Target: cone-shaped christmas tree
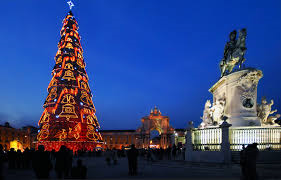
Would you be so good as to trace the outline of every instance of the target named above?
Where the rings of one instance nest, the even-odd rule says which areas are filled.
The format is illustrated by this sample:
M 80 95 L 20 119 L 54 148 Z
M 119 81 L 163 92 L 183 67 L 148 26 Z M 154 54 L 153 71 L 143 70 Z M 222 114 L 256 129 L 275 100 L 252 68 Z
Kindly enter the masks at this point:
M 70 10 L 63 22 L 63 26 L 60 33 L 61 34 L 61 38 L 58 44 L 58 51 L 55 57 L 55 65 L 52 72 L 52 78 L 47 90 L 49 93 L 43 106 L 45 109 L 39 121 L 40 131 L 37 136 L 38 141 L 38 145 L 44 145 L 46 150 L 58 150 L 62 144 L 73 150 L 87 149 L 88 150 L 93 149 L 98 144 L 101 139 L 101 134 L 97 131 L 100 127 L 95 114 L 96 111 L 92 101 L 92 95 L 88 83 L 89 79 L 85 70 L 85 63 L 83 57 L 83 51 L 80 42 L 80 37 L 78 33 L 78 24 Z

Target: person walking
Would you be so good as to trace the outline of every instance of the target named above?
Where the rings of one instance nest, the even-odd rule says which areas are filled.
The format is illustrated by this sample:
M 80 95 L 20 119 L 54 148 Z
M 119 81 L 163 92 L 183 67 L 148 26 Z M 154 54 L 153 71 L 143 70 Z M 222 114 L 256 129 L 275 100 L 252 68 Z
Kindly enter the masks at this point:
M 129 175 L 134 176 L 132 175 L 137 175 L 137 162 L 138 154 L 138 150 L 136 149 L 134 144 L 132 144 L 131 147 L 130 151 L 129 149 L 127 155 L 128 159 Z

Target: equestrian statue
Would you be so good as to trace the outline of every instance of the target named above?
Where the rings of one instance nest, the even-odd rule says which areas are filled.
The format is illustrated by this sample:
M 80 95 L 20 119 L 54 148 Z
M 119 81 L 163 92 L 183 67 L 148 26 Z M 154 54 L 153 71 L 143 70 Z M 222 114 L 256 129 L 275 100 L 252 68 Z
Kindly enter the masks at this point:
M 239 36 L 236 41 L 236 37 L 237 33 L 236 30 L 232 31 L 229 36 L 229 40 L 230 39 L 226 44 L 224 50 L 224 55 L 221 61 L 220 60 L 220 65 L 221 77 L 228 74 L 232 72 L 234 67 L 237 65 L 239 66 L 239 69 L 241 69 L 241 67 L 245 60 L 244 56 L 246 52 L 247 48 L 246 47 L 246 37 L 247 33 L 245 28 L 239 30 Z

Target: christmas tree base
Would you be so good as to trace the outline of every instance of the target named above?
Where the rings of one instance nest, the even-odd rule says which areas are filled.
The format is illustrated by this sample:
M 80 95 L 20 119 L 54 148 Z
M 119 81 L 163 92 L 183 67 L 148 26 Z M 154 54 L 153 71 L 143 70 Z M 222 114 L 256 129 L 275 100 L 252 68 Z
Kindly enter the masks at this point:
M 66 146 L 66 147 L 74 152 L 75 152 L 79 150 L 87 151 L 91 151 L 95 149 L 97 147 L 101 147 L 102 145 L 102 143 L 90 141 L 83 141 L 85 142 L 79 141 L 45 141 L 41 141 L 36 143 L 36 147 L 37 149 L 39 145 L 43 145 L 45 147 L 45 151 L 53 151 L 51 150 L 59 151 L 59 150 L 62 145 Z

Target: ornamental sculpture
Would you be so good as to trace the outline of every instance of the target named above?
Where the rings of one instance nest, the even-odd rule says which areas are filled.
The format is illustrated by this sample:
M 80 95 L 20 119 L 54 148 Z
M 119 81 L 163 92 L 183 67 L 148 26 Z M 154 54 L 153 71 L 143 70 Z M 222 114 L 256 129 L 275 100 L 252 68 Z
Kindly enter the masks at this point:
M 200 127 L 204 128 L 205 127 L 212 125 L 213 123 L 211 108 L 211 104 L 210 100 L 207 100 L 205 104 L 205 107 L 203 113 L 203 117 L 201 117 L 202 121 L 203 121 L 200 125 Z
M 219 100 L 217 100 L 214 104 L 213 102 L 213 107 L 211 109 L 213 113 L 212 112 L 213 124 L 216 125 L 217 125 L 221 123 L 222 119 L 221 119 L 223 115 L 224 111 L 225 104 L 225 100 L 223 99 Z
M 223 117 L 225 105 L 225 100 L 224 98 L 222 99 L 216 100 L 215 103 L 214 102 L 212 107 L 210 100 L 207 100 L 205 104 L 205 107 L 203 113 L 203 117 L 201 117 L 202 121 L 202 122 L 199 126 L 199 128 L 205 128 L 209 126 L 214 126 L 219 125 L 222 121 L 221 117 L 222 118 Z
M 243 106 L 244 107 L 249 109 L 254 108 L 254 107 L 256 100 L 256 94 L 258 82 L 259 80 L 263 75 L 261 71 L 260 71 L 253 70 L 246 73 L 239 78 L 237 82 L 237 88 L 239 92 L 241 95 L 240 100 Z
M 272 99 L 270 103 L 267 103 L 266 97 L 262 97 L 262 99 L 261 104 L 258 104 L 257 107 L 257 116 L 260 118 L 262 126 L 263 125 L 276 125 L 278 124 L 273 121 L 278 120 L 276 119 L 280 118 L 280 114 L 277 114 L 273 116 L 269 116 L 272 114 L 273 114 L 277 112 L 277 110 L 272 110 L 272 106 L 274 103 L 274 102 Z
M 244 56 L 246 52 L 247 48 L 246 47 L 246 37 L 247 33 L 245 28 L 244 28 L 240 30 L 239 31 L 239 36 L 237 40 L 236 41 L 236 36 L 237 34 L 236 30 L 232 31 L 229 36 L 230 40 L 226 43 L 224 50 L 224 55 L 220 63 L 220 65 L 221 77 L 222 77 L 228 73 L 231 73 L 236 65 L 240 65 L 239 66 L 240 69 L 242 65 L 245 60 Z

